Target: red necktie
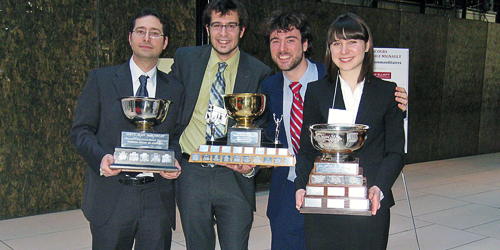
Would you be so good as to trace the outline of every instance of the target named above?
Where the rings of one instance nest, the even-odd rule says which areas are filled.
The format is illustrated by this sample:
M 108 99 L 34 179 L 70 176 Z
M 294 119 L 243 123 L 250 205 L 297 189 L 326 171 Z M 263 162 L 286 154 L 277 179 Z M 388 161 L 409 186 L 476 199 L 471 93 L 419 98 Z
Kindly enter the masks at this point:
M 303 119 L 303 100 L 299 92 L 302 86 L 299 82 L 293 82 L 290 85 L 293 95 L 293 101 L 291 111 L 290 124 L 290 128 L 291 140 L 294 151 L 296 155 L 299 149 L 299 144 Z

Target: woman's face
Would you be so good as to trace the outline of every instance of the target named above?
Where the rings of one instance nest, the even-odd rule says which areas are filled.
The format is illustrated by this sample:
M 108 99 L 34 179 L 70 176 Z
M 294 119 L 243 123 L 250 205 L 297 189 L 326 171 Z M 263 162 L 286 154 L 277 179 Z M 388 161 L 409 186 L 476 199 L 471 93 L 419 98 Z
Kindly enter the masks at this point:
M 338 39 L 336 37 L 335 41 L 330 45 L 330 49 L 332 57 L 332 60 L 339 69 L 341 74 L 350 73 L 355 73 L 359 74 L 361 70 L 363 61 L 365 54 L 369 49 L 370 44 L 369 42 L 365 43 L 363 40 L 357 39 Z

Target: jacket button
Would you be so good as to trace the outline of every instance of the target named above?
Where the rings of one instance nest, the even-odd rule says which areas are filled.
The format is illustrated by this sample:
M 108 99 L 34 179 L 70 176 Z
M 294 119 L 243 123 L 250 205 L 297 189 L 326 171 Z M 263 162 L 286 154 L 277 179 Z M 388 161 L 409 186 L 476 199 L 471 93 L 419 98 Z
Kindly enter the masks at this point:
M 120 181 L 118 182 L 123 183 L 123 180 L 121 179 L 118 180 Z

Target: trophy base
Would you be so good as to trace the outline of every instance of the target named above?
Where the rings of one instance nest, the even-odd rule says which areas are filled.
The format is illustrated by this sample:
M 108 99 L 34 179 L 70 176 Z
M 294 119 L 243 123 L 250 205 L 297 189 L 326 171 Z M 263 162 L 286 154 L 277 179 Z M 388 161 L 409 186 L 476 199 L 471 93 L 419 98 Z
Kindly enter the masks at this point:
M 274 148 L 239 146 L 231 146 L 225 145 L 221 146 L 217 145 L 200 145 L 196 151 L 192 152 L 190 157 L 189 162 L 198 163 L 229 164 L 241 164 L 258 165 L 262 168 L 269 167 L 283 166 L 286 167 L 295 166 L 295 158 L 287 148 Z
M 128 171 L 142 172 L 167 171 L 179 171 L 174 165 L 175 158 L 174 158 L 174 150 L 157 150 L 153 149 L 131 148 L 115 148 L 114 157 L 115 163 L 110 165 L 110 169 L 124 169 Z
M 331 159 L 326 159 L 319 155 L 314 162 L 314 167 L 310 174 L 309 184 L 306 187 L 306 193 L 303 206 L 300 211 L 301 213 L 320 214 L 335 214 L 371 216 L 370 206 L 370 202 L 367 198 L 366 178 L 363 175 L 363 170 L 359 165 L 359 159 L 353 157 L 349 154 L 337 154 Z
M 372 216 L 371 211 L 369 210 L 365 210 L 345 209 L 341 209 L 321 208 L 301 208 L 300 211 L 301 214 L 325 214 L 346 215 L 367 216 Z
M 121 169 L 128 172 L 145 172 L 158 173 L 162 171 L 171 172 L 176 172 L 178 171 L 177 167 L 173 166 L 163 166 L 143 165 L 138 165 L 118 164 L 111 164 L 110 167 L 112 169 Z
M 300 213 L 319 214 L 329 214 L 352 215 L 371 216 L 370 205 L 370 200 L 363 198 L 334 197 L 309 196 L 305 195 L 303 207 L 300 209 Z
M 260 145 L 261 147 L 272 148 L 283 148 L 283 144 L 280 143 L 276 144 L 272 141 L 268 139 L 265 137 L 264 136 L 261 140 L 261 144 Z M 220 146 L 225 145 L 229 145 L 228 142 L 227 137 L 223 137 L 212 141 L 208 140 L 206 141 L 206 145 L 218 145 Z M 243 145 L 246 146 L 248 145 Z

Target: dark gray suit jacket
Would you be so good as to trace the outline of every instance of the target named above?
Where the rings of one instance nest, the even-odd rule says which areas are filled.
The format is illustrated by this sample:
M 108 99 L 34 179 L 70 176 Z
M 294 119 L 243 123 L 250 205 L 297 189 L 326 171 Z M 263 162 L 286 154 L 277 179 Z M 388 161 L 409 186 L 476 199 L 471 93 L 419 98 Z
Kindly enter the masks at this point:
M 119 98 L 133 95 L 131 74 L 128 62 L 121 65 L 92 70 L 78 100 L 74 116 L 74 121 L 70 136 L 72 143 L 88 164 L 85 181 L 82 206 L 84 214 L 91 224 L 100 225 L 105 223 L 113 212 L 121 193 L 123 186 L 119 181 L 124 178 L 125 173 L 121 173 L 116 176 L 110 177 L 100 176 L 100 164 L 104 154 L 113 154 L 115 147 L 120 145 L 122 131 L 132 131 L 136 126 L 129 122 L 124 116 Z M 159 125 L 154 127 L 155 132 L 169 133 L 170 141 L 170 148 L 175 150 L 176 158 L 180 159 L 181 153 L 179 144 L 180 128 L 176 122 L 178 117 L 183 100 L 184 88 L 178 80 L 158 70 L 157 77 L 156 97 L 172 101 L 165 121 Z M 165 179 L 158 174 L 154 174 L 157 187 L 172 227 L 175 230 L 175 214 L 174 181 Z
M 206 46 L 188 47 L 179 48 L 176 52 L 171 74 L 173 74 L 180 79 L 186 90 L 186 95 L 180 120 L 183 132 L 187 126 L 192 116 L 198 97 L 207 65 L 210 57 L 212 45 L 204 45 Z M 233 93 L 258 93 L 260 84 L 263 80 L 271 74 L 271 69 L 255 58 L 240 50 L 240 57 Z M 255 211 L 255 191 L 253 179 L 244 177 L 239 173 L 235 171 L 235 176 L 246 198 Z M 234 120 L 230 119 L 229 126 L 234 125 Z

